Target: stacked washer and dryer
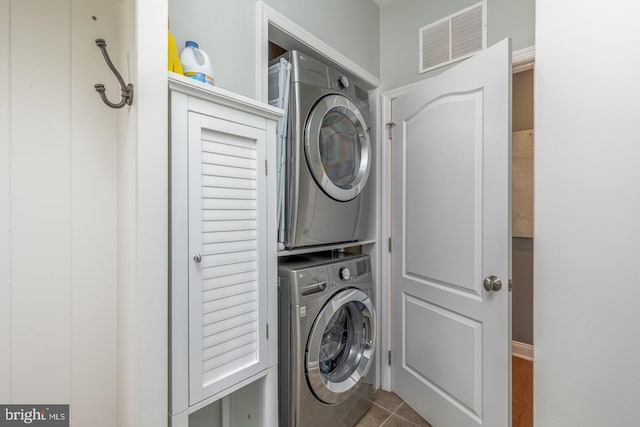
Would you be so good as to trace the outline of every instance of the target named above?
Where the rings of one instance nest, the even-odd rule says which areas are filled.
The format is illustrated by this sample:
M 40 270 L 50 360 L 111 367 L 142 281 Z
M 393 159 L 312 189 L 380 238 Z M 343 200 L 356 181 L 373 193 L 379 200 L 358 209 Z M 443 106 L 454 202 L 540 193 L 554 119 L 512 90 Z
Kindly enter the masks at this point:
M 373 301 L 374 284 L 369 256 L 329 252 L 314 252 L 314 247 L 366 240 L 373 208 L 372 199 L 373 185 L 369 184 L 373 153 L 370 137 L 370 115 L 368 95 L 356 78 L 329 66 L 303 53 L 291 51 L 271 63 L 286 63 L 290 74 L 290 83 L 286 88 L 288 107 L 286 130 L 278 179 L 282 181 L 280 247 L 291 251 L 305 248 L 304 254 L 279 258 L 279 427 L 353 426 L 369 408 L 372 389 L 371 377 L 376 344 L 376 314 Z M 279 91 L 270 78 L 270 99 Z

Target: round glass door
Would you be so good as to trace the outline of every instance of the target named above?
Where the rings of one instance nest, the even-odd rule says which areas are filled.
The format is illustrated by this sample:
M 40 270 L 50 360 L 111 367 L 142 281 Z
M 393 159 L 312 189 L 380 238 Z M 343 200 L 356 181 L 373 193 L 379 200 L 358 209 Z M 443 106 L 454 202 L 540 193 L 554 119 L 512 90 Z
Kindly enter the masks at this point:
M 341 95 L 330 95 L 321 99 L 316 105 L 309 116 L 305 129 L 305 151 L 308 164 L 314 179 L 327 195 L 339 201 L 349 201 L 356 197 L 366 185 L 369 174 L 371 161 L 371 149 L 367 126 L 361 113 L 352 101 Z
M 305 362 L 309 384 L 316 397 L 326 403 L 339 403 L 351 395 L 356 389 L 361 379 L 365 377 L 371 365 L 375 342 L 375 315 L 371 301 L 365 293 L 356 289 L 347 289 L 335 295 L 323 308 L 316 319 L 309 338 Z

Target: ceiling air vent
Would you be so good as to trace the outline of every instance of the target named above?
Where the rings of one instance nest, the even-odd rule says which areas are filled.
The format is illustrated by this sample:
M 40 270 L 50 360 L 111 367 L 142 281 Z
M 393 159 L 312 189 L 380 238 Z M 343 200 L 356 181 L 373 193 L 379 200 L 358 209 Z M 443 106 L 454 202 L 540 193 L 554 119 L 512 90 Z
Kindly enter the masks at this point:
M 469 57 L 486 47 L 486 23 L 485 2 L 483 1 L 424 27 L 419 29 L 419 44 L 420 48 L 419 57 L 420 65 L 419 72 L 422 73 Z

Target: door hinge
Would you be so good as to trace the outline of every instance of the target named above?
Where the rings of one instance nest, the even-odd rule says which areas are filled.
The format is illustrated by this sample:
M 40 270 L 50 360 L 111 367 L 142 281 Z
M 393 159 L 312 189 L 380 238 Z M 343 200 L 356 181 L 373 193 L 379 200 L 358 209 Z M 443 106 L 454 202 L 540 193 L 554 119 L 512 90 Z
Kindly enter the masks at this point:
M 269 339 L 269 325 L 267 322 L 266 327 L 266 339 Z
M 390 236 L 388 239 L 388 252 L 391 253 L 392 251 L 392 240 Z
M 388 352 L 388 365 L 391 366 L 392 355 L 392 351 L 390 349 Z
M 393 128 L 398 124 L 395 122 L 389 122 L 385 124 L 385 127 L 388 131 L 388 139 L 391 140 L 392 140 L 392 136 Z
M 264 161 L 265 175 L 268 175 L 268 161 L 266 160 Z

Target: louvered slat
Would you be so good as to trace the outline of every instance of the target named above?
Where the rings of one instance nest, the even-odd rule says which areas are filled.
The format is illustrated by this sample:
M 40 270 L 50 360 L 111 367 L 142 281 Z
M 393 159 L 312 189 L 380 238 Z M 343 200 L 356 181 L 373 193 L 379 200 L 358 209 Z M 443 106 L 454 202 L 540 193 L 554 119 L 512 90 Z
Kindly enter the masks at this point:
M 215 345 L 207 347 L 203 349 L 203 359 L 207 361 L 229 353 L 245 346 L 254 344 L 256 340 L 256 331 L 254 330 L 244 334 L 239 334 L 229 340 L 218 343 Z
M 463 59 L 484 48 L 486 43 L 485 20 L 485 1 L 478 3 L 424 27 L 420 28 L 419 33 L 420 44 L 419 48 L 420 66 L 420 72 L 425 72 Z
M 482 7 L 479 6 L 451 18 L 451 27 L 452 59 L 460 58 L 482 49 Z
M 203 340 L 203 349 L 206 350 L 212 347 L 229 341 L 237 337 L 245 335 L 251 333 L 255 333 L 256 326 L 254 322 L 249 322 L 227 330 L 209 336 Z
M 234 372 L 239 371 L 256 362 L 257 349 L 255 344 L 251 345 L 247 345 L 245 349 L 241 349 L 233 353 L 229 353 L 219 358 L 214 359 L 203 365 L 203 383 L 212 382 L 219 378 L 223 377 L 229 372 Z
M 241 263 L 230 265 L 216 266 L 207 268 L 202 270 L 202 276 L 203 280 L 214 279 L 218 277 L 231 275 L 232 274 L 236 274 L 253 271 L 256 271 L 257 267 L 257 263 L 255 261 L 249 262 Z
M 257 260 L 257 255 L 256 251 L 243 251 L 241 252 L 235 252 L 222 254 L 208 255 L 203 255 L 201 261 L 203 268 L 211 266 L 218 266 L 242 263 L 247 262 L 253 261 Z
M 211 142 L 217 145 L 227 144 L 239 147 L 249 148 L 255 150 L 255 141 L 244 137 L 239 135 L 235 135 L 231 133 L 225 133 L 221 139 L 220 133 L 204 128 L 203 127 L 201 135 L 201 139 L 203 143 L 207 143 Z
M 210 210 L 203 210 L 202 215 L 202 219 L 206 221 L 211 221 L 234 220 L 238 219 L 241 220 L 254 220 L 258 217 L 255 210 L 216 210 L 212 209 Z
M 255 200 L 256 196 L 256 190 L 237 189 L 231 188 L 209 187 L 202 187 L 202 194 L 203 198 L 216 199 L 236 199 L 251 200 Z
M 218 313 L 226 310 L 230 310 L 239 307 L 244 306 L 257 300 L 257 292 L 253 291 L 242 293 L 231 296 L 225 298 L 215 299 L 211 301 L 203 303 L 203 316 Z
M 255 159 L 250 159 L 219 154 L 207 153 L 202 153 L 202 158 L 203 164 L 209 165 L 228 166 L 237 168 L 241 168 L 249 170 L 255 170 Z
M 228 286 L 205 291 L 203 293 L 203 301 L 204 303 L 229 297 L 257 291 L 257 287 L 255 281 L 250 281 Z
M 236 285 L 240 285 L 247 282 L 251 282 L 255 284 L 255 282 L 257 279 L 257 273 L 253 270 L 250 271 L 218 277 L 203 280 L 203 291 L 214 290 L 231 286 Z
M 213 338 L 217 334 L 234 329 L 246 324 L 253 324 L 255 328 L 257 326 L 256 322 L 258 318 L 257 313 L 253 312 L 249 312 L 232 318 L 209 325 L 205 325 L 203 328 L 204 339 L 202 340 L 204 344 L 209 338 Z
M 239 221 L 203 221 L 202 227 L 203 229 L 203 233 L 216 232 L 239 231 L 244 231 L 255 230 L 257 225 L 255 220 L 241 220 Z
M 203 324 L 208 325 L 228 319 L 237 316 L 249 313 L 257 310 L 257 303 L 253 301 L 240 305 L 228 308 L 224 310 L 217 311 L 203 315 Z
M 244 240 L 242 241 L 238 241 L 221 243 L 209 244 L 204 244 L 202 252 L 204 256 L 205 255 L 221 254 L 235 252 L 248 251 L 256 249 L 256 244 L 255 240 Z
M 239 146 L 235 144 L 230 144 L 208 141 L 203 141 L 202 145 L 202 149 L 204 153 L 213 153 L 222 154 L 230 156 L 252 159 L 256 159 L 256 153 L 254 148 L 245 146 Z
M 248 179 L 256 179 L 256 170 L 250 169 L 245 169 L 222 165 L 212 164 L 202 164 L 202 176 L 215 176 L 232 177 Z
M 219 176 L 203 176 L 202 181 L 202 185 L 205 187 L 235 188 L 242 189 L 256 189 L 256 184 L 255 179 L 237 178 L 233 177 Z
M 423 29 L 422 32 L 422 56 L 422 68 L 425 69 L 430 68 L 442 63 L 449 61 L 449 21 L 445 21 Z
M 202 199 L 202 209 L 205 210 L 256 210 L 256 200 L 226 199 L 216 200 L 214 199 Z
M 247 356 L 253 360 L 255 359 L 255 355 L 257 348 L 257 344 L 253 342 L 218 356 L 203 361 L 203 371 L 206 373 L 210 372 L 225 365 L 241 363 L 240 367 L 246 363 L 243 359 Z M 226 370 L 234 370 L 234 367 L 226 366 Z

